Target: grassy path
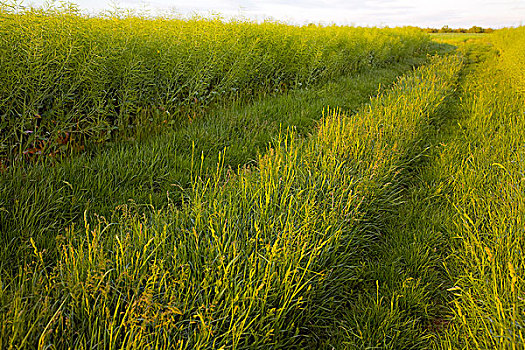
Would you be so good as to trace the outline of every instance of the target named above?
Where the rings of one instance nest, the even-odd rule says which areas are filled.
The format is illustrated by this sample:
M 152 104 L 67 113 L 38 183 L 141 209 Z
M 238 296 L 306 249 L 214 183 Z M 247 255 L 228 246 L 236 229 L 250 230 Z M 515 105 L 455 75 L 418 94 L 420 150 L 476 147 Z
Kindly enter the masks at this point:
M 525 304 L 523 282 L 525 259 L 523 253 L 525 246 L 524 222 L 525 212 L 524 169 L 525 151 L 525 108 L 523 70 L 523 51 L 514 50 L 525 42 L 524 27 L 518 30 L 503 32 L 494 37 L 492 45 L 474 47 L 477 61 L 464 86 L 460 105 L 460 118 L 454 137 L 442 150 L 434 169 L 434 174 L 441 175 L 446 186 L 445 197 L 450 204 L 452 214 L 446 222 L 451 238 L 451 250 L 446 267 L 452 283 L 448 292 L 451 299 L 449 323 L 439 342 L 439 348 L 494 349 L 517 349 L 525 347 Z M 505 39 L 505 35 L 513 36 Z
M 394 349 L 518 348 L 524 344 L 522 283 L 524 239 L 523 153 L 525 104 L 505 74 L 505 60 L 487 43 L 466 42 L 460 49 L 463 57 L 433 58 L 428 65 L 404 77 L 359 108 L 380 83 L 390 82 L 411 65 L 403 64 L 344 78 L 317 88 L 263 99 L 246 106 L 234 106 L 140 144 L 116 144 L 94 154 L 80 156 L 56 166 L 18 169 L 5 175 L 2 224 L 12 230 L 3 252 L 3 270 L 22 265 L 15 275 L 0 279 L 0 345 L 30 346 L 130 348 L 369 348 Z M 79 217 L 85 208 L 108 217 Z M 17 265 L 13 259 L 26 253 L 29 263 Z M 326 105 L 340 108 L 328 110 L 318 122 Z M 20 197 L 11 202 L 5 199 L 14 194 Z M 64 234 L 54 236 L 73 221 Z
M 467 72 L 472 69 L 471 59 L 467 56 L 457 82 L 456 89 L 434 115 L 431 123 L 413 149 L 396 180 L 400 192 L 397 199 L 378 221 L 381 232 L 364 257 L 359 270 L 360 287 L 355 293 L 355 302 L 350 307 L 340 326 L 344 331 L 339 343 L 352 348 L 411 349 L 429 348 L 437 332 L 441 332 L 446 323 L 447 301 L 446 289 L 451 283 L 444 267 L 446 258 L 450 252 L 450 231 L 445 227 L 454 213 L 442 195 L 444 179 L 436 175 L 436 159 L 444 146 L 454 134 L 457 126 L 462 85 L 468 81 Z
M 377 86 L 387 86 L 399 76 L 424 61 L 424 57 L 407 59 L 403 62 L 355 74 L 306 90 L 295 91 L 279 96 L 269 96 L 248 104 L 232 106 L 211 111 L 207 116 L 156 137 L 150 137 L 140 142 L 118 143 L 92 153 L 87 153 L 64 161 L 56 166 L 42 165 L 14 168 L 0 174 L 0 226 L 2 245 L 0 270 L 9 269 L 19 265 L 20 259 L 33 249 L 28 240 L 33 237 L 38 247 L 50 247 L 54 245 L 54 238 L 73 222 L 78 222 L 84 212 L 110 217 L 117 206 L 133 201 L 139 206 L 150 205 L 161 207 L 166 205 L 168 192 L 172 201 L 179 202 L 195 176 L 205 176 L 216 168 L 219 154 L 226 170 L 254 164 L 258 154 L 275 141 L 278 136 L 289 128 L 295 129 L 298 135 L 306 136 L 315 130 L 317 121 L 321 118 L 323 109 L 327 106 L 353 112 L 379 90 Z
M 523 150 L 519 148 L 524 133 L 517 130 L 524 120 L 514 116 L 523 115 L 523 102 L 503 73 L 495 49 L 485 42 L 472 42 L 460 47 L 466 61 L 455 94 L 447 101 L 419 148 L 422 152 L 408 164 L 399 180 L 402 189 L 398 205 L 384 215 L 381 235 L 364 258 L 360 270 L 361 287 L 355 293 L 355 301 L 339 325 L 344 330 L 342 338 L 335 342 L 344 348 L 419 349 L 427 348 L 454 349 L 520 348 L 525 344 L 523 330 L 523 299 L 519 297 L 520 275 L 519 268 L 523 266 L 523 244 L 522 223 L 525 193 L 518 190 L 523 170 Z
M 122 206 L 112 219 L 85 219 L 84 228 L 75 225 L 58 238 L 57 264 L 49 264 L 49 254 L 35 244 L 31 252 L 33 263 L 4 284 L 1 297 L 5 310 L 3 324 L 9 324 L 3 336 L 18 344 L 29 342 L 55 343 L 57 347 L 129 346 L 146 347 L 152 344 L 167 348 L 176 344 L 182 348 L 231 347 L 317 347 L 331 341 L 339 333 L 338 322 L 354 299 L 347 287 L 360 288 L 356 266 L 373 241 L 378 220 L 399 194 L 399 187 L 391 185 L 421 139 L 439 107 L 448 96 L 459 67 L 456 57 L 437 60 L 397 81 L 394 87 L 374 99 L 357 114 L 333 110 L 327 114 L 313 136 L 307 140 L 293 135 L 281 138 L 267 154 L 259 157 L 256 169 L 246 168 L 232 176 L 219 172 L 206 180 L 193 182 L 189 200 L 184 205 L 152 210 L 145 215 L 142 209 L 132 205 Z M 54 334 L 40 332 L 53 324 Z M 20 339 L 19 334 L 27 334 L 28 338 Z

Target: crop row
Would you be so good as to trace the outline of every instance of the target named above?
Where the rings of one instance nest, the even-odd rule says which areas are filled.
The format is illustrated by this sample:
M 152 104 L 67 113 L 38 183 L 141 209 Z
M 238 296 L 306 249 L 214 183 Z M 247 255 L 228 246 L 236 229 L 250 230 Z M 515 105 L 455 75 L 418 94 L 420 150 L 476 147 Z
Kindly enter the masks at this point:
M 525 52 L 523 48 L 525 45 L 525 28 L 524 26 L 516 28 L 508 28 L 497 31 L 493 37 L 493 42 L 498 50 L 501 64 L 507 76 L 511 81 L 519 92 L 525 94 Z
M 398 81 L 392 90 L 376 98 L 356 115 L 329 110 L 316 133 L 310 140 L 296 139 L 293 134 L 283 136 L 279 143 L 259 159 L 257 168 L 247 167 L 233 174 L 201 178 L 195 172 L 191 194 L 182 206 L 173 206 L 143 214 L 131 204 L 120 206 L 118 216 L 93 222 L 86 217 L 83 228 L 73 227 L 57 238 L 58 260 L 50 267 L 43 249 L 34 244 L 34 263 L 6 283 L 0 295 L 4 309 L 0 323 L 9 326 L 2 329 L 2 339 L 11 344 L 30 346 L 53 344 L 57 348 L 99 347 L 112 348 L 198 348 L 293 347 L 329 343 L 338 322 L 351 298 L 351 285 L 356 283 L 355 267 L 363 250 L 374 237 L 382 213 L 399 195 L 396 177 L 413 148 L 422 138 L 436 111 L 450 93 L 461 65 L 457 57 L 439 59 Z
M 212 104 L 234 98 L 262 93 L 273 93 L 310 84 L 375 65 L 382 65 L 428 50 L 429 38 L 414 28 L 391 29 L 305 26 L 297 27 L 274 22 L 254 23 L 242 21 L 225 22 L 218 19 L 193 19 L 125 17 L 89 17 L 70 9 L 13 9 L 3 4 L 0 8 L 0 136 L 0 158 L 18 158 L 21 154 L 38 151 L 49 154 L 74 143 L 81 147 L 87 140 L 94 143 L 106 141 L 117 131 L 132 130 L 145 123 L 172 123 Z
M 460 106 L 464 118 L 460 120 L 460 130 L 455 140 L 447 145 L 436 168 L 447 174 L 449 194 L 447 198 L 456 215 L 452 217 L 450 231 L 454 233 L 453 252 L 449 258 L 449 266 L 455 284 L 451 291 L 455 296 L 452 305 L 454 317 L 441 348 L 514 349 L 523 348 L 525 344 L 524 285 L 525 261 L 523 253 L 525 249 L 525 113 L 524 86 L 525 57 L 522 49 L 525 42 L 525 27 L 496 31 L 491 39 L 496 49 L 486 48 L 488 58 L 479 65 L 468 81 Z

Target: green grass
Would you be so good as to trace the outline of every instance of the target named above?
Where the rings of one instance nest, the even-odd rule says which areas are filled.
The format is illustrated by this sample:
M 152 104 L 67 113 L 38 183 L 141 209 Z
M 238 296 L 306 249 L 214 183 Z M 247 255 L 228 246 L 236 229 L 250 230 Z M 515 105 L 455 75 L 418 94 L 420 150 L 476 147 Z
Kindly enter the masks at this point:
M 80 349 L 245 348 L 519 349 L 524 346 L 523 248 L 525 125 L 523 28 L 501 30 L 489 35 L 434 35 L 435 45 L 415 29 L 301 28 L 277 24 L 133 17 L 85 18 L 73 10 L 28 10 L 17 13 L 2 4 L 0 31 L 5 40 L 0 58 L 7 79 L 0 96 L 2 147 L 0 174 L 0 348 Z M 39 140 L 48 142 L 65 130 L 84 138 L 75 152 L 70 143 L 56 156 L 22 162 L 20 155 Z M 234 93 L 213 94 L 228 85 L 243 87 Z M 177 92 L 160 81 L 180 82 L 183 89 Z M 438 49 L 442 57 L 424 56 Z M 90 94 L 102 87 L 105 95 Z M 181 42 L 172 41 L 175 30 Z M 22 53 L 32 53 L 25 62 Z
M 481 33 L 429 33 L 430 37 L 434 40 L 438 42 L 452 44 L 458 44 L 467 42 L 472 41 L 484 40 L 490 37 L 491 34 Z
M 500 41 L 504 46 L 496 46 L 501 54 L 490 48 L 486 60 L 474 70 L 465 86 L 460 108 L 463 117 L 459 122 L 456 135 L 443 151 L 437 167 L 441 167 L 440 173 L 453 174 L 445 183 L 448 188 L 446 196 L 454 212 L 447 224 L 451 232 L 453 253 L 449 256 L 448 269 L 453 284 L 450 290 L 454 297 L 451 304 L 452 316 L 449 328 L 443 337 L 442 347 L 480 348 L 518 349 L 525 345 L 525 338 L 523 327 L 525 323 L 523 289 L 524 258 L 522 253 L 525 243 L 523 219 L 525 215 L 525 194 L 523 190 L 525 149 L 525 135 L 523 131 L 525 112 L 524 95 L 515 89 L 522 70 L 506 52 L 506 47 L 513 47 L 517 41 Z M 523 28 L 518 28 L 513 35 L 524 41 Z
M 247 167 L 231 174 L 213 176 L 202 179 L 195 173 L 188 199 L 180 206 L 171 205 L 161 210 L 142 208 L 129 204 L 120 207 L 112 219 L 86 220 L 84 229 L 72 228 L 56 238 L 60 247 L 56 263 L 50 264 L 45 252 L 35 244 L 33 264 L 26 265 L 16 278 L 3 282 L 4 328 L 3 338 L 18 344 L 54 344 L 57 348 L 102 345 L 108 347 L 143 346 L 167 347 L 178 343 L 183 347 L 283 347 L 328 344 L 337 329 L 332 327 L 349 302 L 347 287 L 356 280 L 354 266 L 376 232 L 376 222 L 385 206 L 398 195 L 398 186 L 390 185 L 437 108 L 448 94 L 458 68 L 456 58 L 439 60 L 397 82 L 392 91 L 381 95 L 357 115 L 330 111 L 310 140 L 303 140 L 292 134 L 278 140 L 268 154 L 260 157 L 256 167 Z M 15 323 L 14 315 L 25 321 Z
M 524 347 L 522 281 L 524 261 L 523 254 L 523 206 L 525 194 L 522 190 L 524 149 L 523 119 L 525 106 L 523 96 L 516 88 L 520 71 L 507 75 L 518 64 L 503 53 L 506 47 L 493 47 L 488 44 L 470 42 L 460 48 L 466 64 L 460 76 L 457 91 L 445 105 L 423 144 L 424 148 L 417 161 L 408 168 L 398 206 L 386 219 L 382 237 L 370 250 L 375 253 L 363 258 L 360 274 L 363 285 L 355 292 L 357 301 L 348 309 L 348 316 L 342 323 L 348 334 L 347 342 L 351 347 L 467 349 L 516 349 Z M 511 45 L 509 41 L 500 40 L 500 44 Z
M 275 93 L 323 82 L 345 74 L 398 61 L 405 57 L 427 52 L 431 43 L 428 37 L 413 27 L 392 29 L 312 26 L 300 27 L 271 22 L 258 24 L 245 21 L 226 22 L 219 19 L 194 18 L 187 20 L 165 17 L 151 18 L 118 14 L 102 17 L 89 17 L 81 14 L 73 6 L 63 5 L 48 9 L 22 8 L 16 4 L 2 3 L 0 7 L 0 68 L 2 84 L 0 88 L 0 161 L 5 165 L 23 159 L 34 158 L 33 154 L 54 155 L 115 139 L 115 134 L 133 134 L 151 120 L 176 125 L 178 121 L 201 115 L 210 106 L 235 99 Z M 66 132 L 71 142 L 63 145 Z
M 472 52 L 463 52 L 464 62 L 452 92 L 437 111 L 409 161 L 398 176 L 400 190 L 399 195 L 391 210 L 383 215 L 381 233 L 369 249 L 369 254 L 363 257 L 359 269 L 360 286 L 353 292 L 355 300 L 349 307 L 341 325 L 345 330 L 345 337 L 340 340 L 351 348 L 418 349 L 435 348 L 437 339 L 448 322 L 448 309 L 449 293 L 446 289 L 453 285 L 444 266 L 451 251 L 451 234 L 447 229 L 448 221 L 454 214 L 443 194 L 446 188 L 441 179 L 447 176 L 439 173 L 443 166 L 439 158 L 443 148 L 453 136 L 457 125 L 459 112 L 458 104 L 460 100 L 462 86 L 468 81 L 468 72 L 472 70 L 473 62 L 480 59 Z
M 84 211 L 110 217 L 117 206 L 132 201 L 139 205 L 165 206 L 168 192 L 173 203 L 181 203 L 198 171 L 202 176 L 215 170 L 219 152 L 226 171 L 235 172 L 239 166 L 256 165 L 257 155 L 289 128 L 293 128 L 298 136 L 306 137 L 313 133 L 326 105 L 353 113 L 374 94 L 378 92 L 378 85 L 388 86 L 399 75 L 411 69 L 412 65 L 422 63 L 426 58 L 421 56 L 387 68 L 380 68 L 338 79 L 311 89 L 287 93 L 281 96 L 265 97 L 248 104 L 238 104 L 225 108 L 219 108 L 194 121 L 181 124 L 175 130 L 162 132 L 154 123 L 149 132 L 161 133 L 156 137 L 143 136 L 141 141 L 118 142 L 62 161 L 53 166 L 48 163 L 11 168 L 1 175 L 0 208 L 3 253 L 0 265 L 5 269 L 15 266 L 33 248 L 28 244 L 30 236 L 34 238 L 38 246 L 54 247 L 54 237 L 72 223 L 81 220 Z
M 496 35 L 491 40 L 497 49 L 500 57 L 500 66 L 507 76 L 514 88 L 521 94 L 525 94 L 525 74 L 523 68 L 525 65 L 525 53 L 520 49 L 525 43 L 525 27 L 520 27 L 515 29 L 509 28 L 498 31 Z

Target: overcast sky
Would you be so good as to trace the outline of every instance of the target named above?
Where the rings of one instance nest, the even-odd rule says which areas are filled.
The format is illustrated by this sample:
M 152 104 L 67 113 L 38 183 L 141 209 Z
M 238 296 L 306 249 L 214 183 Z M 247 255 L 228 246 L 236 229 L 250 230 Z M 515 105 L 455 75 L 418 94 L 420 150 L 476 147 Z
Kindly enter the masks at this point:
M 265 0 L 115 0 L 75 0 L 80 8 L 92 12 L 108 9 L 116 4 L 120 7 L 125 8 L 147 9 L 151 11 L 170 12 L 186 15 L 195 14 L 208 15 L 212 13 L 219 13 L 226 17 L 242 16 L 256 20 L 271 18 L 296 24 L 314 23 L 369 26 L 396 26 L 411 25 L 427 27 L 441 27 L 446 24 L 452 27 L 470 27 L 474 25 L 489 27 L 517 26 L 525 23 L 525 0 Z M 39 6 L 43 0 L 34 0 L 27 2 Z

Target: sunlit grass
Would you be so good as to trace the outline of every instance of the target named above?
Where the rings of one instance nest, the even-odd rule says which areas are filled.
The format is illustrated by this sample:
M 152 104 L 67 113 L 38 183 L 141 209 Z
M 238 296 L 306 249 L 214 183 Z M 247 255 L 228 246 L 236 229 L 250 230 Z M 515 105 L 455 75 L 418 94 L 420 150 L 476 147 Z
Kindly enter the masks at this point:
M 457 44 L 462 43 L 469 41 L 474 41 L 482 39 L 485 39 L 492 34 L 480 33 L 429 33 L 430 37 L 434 40 L 438 42 L 453 44 Z
M 309 141 L 298 140 L 293 133 L 283 137 L 257 163 L 257 167 L 245 168 L 224 177 L 222 170 L 212 177 L 201 178 L 198 170 L 193 175 L 192 190 L 182 206 L 169 206 L 161 210 L 135 207 L 132 203 L 120 206 L 115 216 L 73 227 L 57 238 L 60 247 L 56 264 L 48 265 L 45 252 L 34 246 L 34 262 L 6 282 L 2 294 L 5 330 L 3 338 L 18 344 L 53 344 L 57 347 L 104 346 L 109 348 L 123 346 L 164 348 L 177 345 L 186 348 L 301 346 L 329 343 L 332 332 L 328 327 L 351 300 L 346 298 L 348 285 L 356 282 L 353 266 L 359 259 L 359 255 L 377 232 L 375 227 L 384 207 L 397 197 L 396 175 L 436 110 L 449 93 L 459 66 L 456 57 L 438 60 L 398 81 L 393 89 L 372 100 L 370 106 L 355 115 L 328 110 L 319 130 Z
M 0 69 L 2 80 L 0 88 L 0 113 L 2 117 L 0 147 L 0 160 L 4 163 L 45 154 L 53 155 L 114 139 L 115 134 L 133 134 L 150 122 L 176 127 L 178 121 L 197 118 L 210 105 L 241 97 L 277 93 L 322 82 L 341 75 L 398 61 L 404 57 L 426 52 L 430 43 L 428 37 L 414 28 L 393 29 L 307 26 L 299 27 L 274 22 L 254 23 L 246 21 L 223 21 L 218 18 L 148 18 L 112 14 L 106 17 L 86 17 L 70 7 L 55 9 L 12 8 L 3 3 L 0 9 Z M 64 146 L 66 134 L 69 142 Z
M 490 34 L 441 34 L 429 36 L 414 28 L 390 29 L 307 26 L 298 28 L 280 23 L 144 17 L 114 13 L 105 17 L 84 17 L 72 6 L 45 10 L 23 9 L 3 3 L 0 8 L 0 105 L 0 348 L 200 349 L 253 348 L 518 349 L 524 347 L 525 307 L 523 291 L 524 258 L 525 176 L 524 28 L 506 29 Z M 439 50 L 444 57 L 427 57 L 426 53 Z M 430 38 L 450 45 L 433 45 Z
M 454 315 L 441 347 L 446 348 L 453 347 L 515 349 L 522 348 L 525 344 L 524 327 L 525 323 L 523 289 L 525 233 L 524 229 L 525 205 L 524 179 L 525 141 L 525 107 L 524 94 L 519 90 L 524 67 L 520 51 L 515 49 L 525 38 L 523 28 L 494 33 L 495 49 L 485 48 L 488 53 L 470 74 L 459 106 L 463 117 L 459 120 L 457 137 L 445 147 L 436 168 L 441 168 L 437 174 L 449 174 L 447 197 L 450 202 L 453 215 L 447 225 L 453 236 L 454 251 L 449 260 L 449 271 L 453 284 L 449 290 L 453 298 L 451 305 Z

